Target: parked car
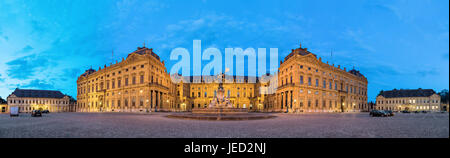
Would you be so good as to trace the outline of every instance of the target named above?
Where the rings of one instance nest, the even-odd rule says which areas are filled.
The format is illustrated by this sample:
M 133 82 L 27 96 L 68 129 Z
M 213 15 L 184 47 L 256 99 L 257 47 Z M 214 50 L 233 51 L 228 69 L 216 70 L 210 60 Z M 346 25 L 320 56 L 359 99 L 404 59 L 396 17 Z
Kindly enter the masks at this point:
M 49 110 L 42 110 L 44 111 L 40 111 L 43 113 L 49 113 Z
M 406 110 L 404 110 L 400 112 L 404 113 L 410 113 L 410 111 Z
M 423 113 L 427 113 L 427 111 L 420 111 Z
M 419 111 L 414 111 L 414 113 L 419 113 Z
M 371 114 L 372 117 L 387 117 L 389 114 L 382 110 L 373 110 Z
M 41 117 L 42 115 L 41 111 L 39 110 L 34 110 L 31 112 L 31 116 L 34 117 Z
M 384 110 L 384 111 L 387 115 L 388 116 L 394 116 L 394 112 L 390 110 Z

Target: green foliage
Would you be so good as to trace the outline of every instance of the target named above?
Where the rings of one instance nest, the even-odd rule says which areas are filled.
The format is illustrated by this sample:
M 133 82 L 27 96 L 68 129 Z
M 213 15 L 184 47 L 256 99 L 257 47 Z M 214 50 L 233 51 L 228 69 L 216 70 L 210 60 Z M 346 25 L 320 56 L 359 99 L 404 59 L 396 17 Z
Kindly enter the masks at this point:
M 442 90 L 442 91 L 438 93 L 441 97 L 441 103 L 448 104 L 449 102 L 449 91 L 446 89 Z
M 7 101 L 0 96 L 0 104 L 7 104 Z

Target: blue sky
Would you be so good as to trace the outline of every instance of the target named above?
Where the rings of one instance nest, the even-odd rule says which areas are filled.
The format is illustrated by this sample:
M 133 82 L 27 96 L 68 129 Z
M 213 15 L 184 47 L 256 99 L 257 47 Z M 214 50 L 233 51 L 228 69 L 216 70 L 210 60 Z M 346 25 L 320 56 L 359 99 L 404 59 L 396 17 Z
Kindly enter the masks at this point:
M 345 67 L 358 69 L 369 79 L 369 100 L 374 100 L 379 91 L 397 88 L 431 88 L 437 91 L 449 88 L 449 2 L 444 0 L 357 1 L 353 0 L 343 1 L 330 0 L 326 1 L 269 1 L 253 0 L 239 1 L 235 0 L 219 1 L 202 0 L 194 1 L 167 0 L 163 1 L 136 1 L 126 0 L 120 1 L 104 0 L 40 1 L 1 0 L 0 5 L 0 96 L 5 98 L 16 88 L 55 89 L 76 97 L 76 80 L 79 75 L 91 66 L 96 69 L 112 61 L 111 53 L 114 49 L 114 60 L 120 60 L 145 42 L 147 47 L 151 47 L 165 60 L 168 71 L 176 61 L 169 61 L 170 52 L 173 48 L 182 47 L 192 51 L 192 40 L 197 39 L 202 40 L 202 48 L 215 47 L 222 51 L 227 47 L 279 48 L 279 60 L 285 57 L 292 49 L 297 48 L 300 42 L 324 61 L 329 61 Z M 333 59 L 329 56 L 333 49 Z

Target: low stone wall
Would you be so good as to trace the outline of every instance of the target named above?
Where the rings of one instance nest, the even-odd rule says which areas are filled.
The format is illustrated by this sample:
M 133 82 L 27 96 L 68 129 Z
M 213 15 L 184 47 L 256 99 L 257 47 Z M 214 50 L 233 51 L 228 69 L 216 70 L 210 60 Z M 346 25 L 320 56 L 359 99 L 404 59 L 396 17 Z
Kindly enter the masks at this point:
M 204 109 L 192 109 L 192 114 L 246 114 L 248 113 L 248 109 L 244 108 L 206 108 Z

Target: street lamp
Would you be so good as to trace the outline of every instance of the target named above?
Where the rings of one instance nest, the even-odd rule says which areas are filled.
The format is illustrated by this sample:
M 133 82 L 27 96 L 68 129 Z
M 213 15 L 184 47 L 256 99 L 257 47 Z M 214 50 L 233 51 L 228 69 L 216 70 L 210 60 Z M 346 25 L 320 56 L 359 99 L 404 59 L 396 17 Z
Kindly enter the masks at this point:
M 294 99 L 294 108 L 296 105 L 296 101 L 298 100 Z M 297 110 L 298 110 L 298 109 L 297 108 Z

